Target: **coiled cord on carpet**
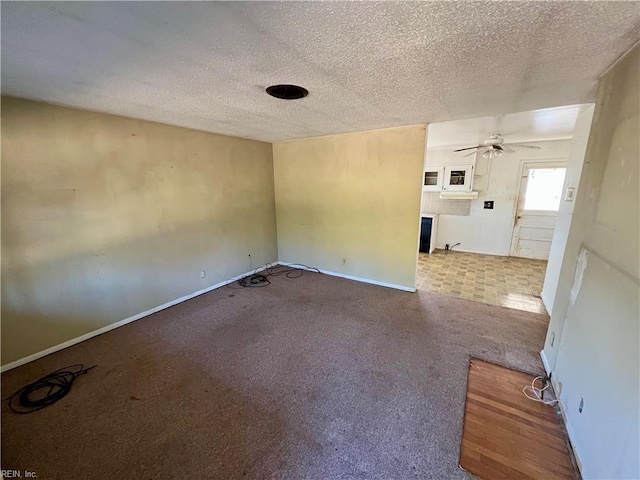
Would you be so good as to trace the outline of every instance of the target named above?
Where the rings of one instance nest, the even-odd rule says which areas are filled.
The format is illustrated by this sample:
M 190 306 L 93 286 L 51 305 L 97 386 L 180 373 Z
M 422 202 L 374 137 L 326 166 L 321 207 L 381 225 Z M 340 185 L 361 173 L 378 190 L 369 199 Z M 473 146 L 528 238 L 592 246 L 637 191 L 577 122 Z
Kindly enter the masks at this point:
M 28 414 L 42 409 L 58 401 L 67 395 L 70 391 L 76 379 L 81 375 L 85 374 L 90 370 L 96 367 L 96 365 L 85 369 L 83 364 L 75 364 L 55 371 L 35 381 L 24 386 L 8 397 L 2 400 L 2 402 L 8 401 L 9 408 L 14 412 L 20 414 Z
M 305 270 L 311 271 L 317 273 L 322 273 L 319 269 L 314 267 L 310 267 L 303 264 L 275 265 L 268 263 L 264 267 L 261 273 L 257 273 L 257 271 L 238 280 L 237 283 L 240 287 L 266 287 L 271 283 L 268 278 L 284 275 L 288 278 L 298 278 L 304 274 Z M 235 288 L 230 286 L 229 286 L 229 288 Z

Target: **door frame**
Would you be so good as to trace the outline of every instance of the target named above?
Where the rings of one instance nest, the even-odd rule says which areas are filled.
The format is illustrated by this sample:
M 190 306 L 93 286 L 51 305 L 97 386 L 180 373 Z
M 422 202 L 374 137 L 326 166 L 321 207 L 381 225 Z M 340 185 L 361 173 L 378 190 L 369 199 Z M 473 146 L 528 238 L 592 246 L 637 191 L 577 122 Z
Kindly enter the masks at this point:
M 511 233 L 511 242 L 509 252 L 509 256 L 514 256 L 515 243 L 514 239 L 514 235 L 516 227 L 518 213 L 520 204 L 524 199 L 524 192 L 521 191 L 522 181 L 525 171 L 529 165 L 534 164 L 542 168 L 568 168 L 568 158 L 558 157 L 556 158 L 534 159 L 523 159 L 520 163 L 519 175 L 517 179 L 516 194 L 512 214 L 513 221 Z

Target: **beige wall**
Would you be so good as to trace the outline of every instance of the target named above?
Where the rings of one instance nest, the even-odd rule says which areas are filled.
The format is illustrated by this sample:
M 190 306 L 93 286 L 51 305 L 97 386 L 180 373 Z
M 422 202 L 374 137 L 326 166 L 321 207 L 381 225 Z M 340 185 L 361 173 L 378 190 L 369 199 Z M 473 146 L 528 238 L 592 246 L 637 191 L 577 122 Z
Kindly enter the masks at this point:
M 271 144 L 234 138 L 141 121 L 8 98 L 2 98 L 2 365 L 221 282 L 249 270 L 249 253 L 254 267 L 277 260 L 272 154 Z
M 566 247 L 544 352 L 553 374 L 552 378 L 563 402 L 568 431 L 585 478 L 640 478 L 640 297 L 640 144 L 638 138 L 640 127 L 640 48 L 637 46 L 600 79 L 595 112 Z M 582 398 L 585 404 L 582 412 L 578 409 Z
M 426 128 L 422 125 L 358 133 L 331 136 L 281 143 L 273 145 L 276 198 L 279 261 L 300 263 L 334 272 L 412 288 L 415 286 L 415 276 L 421 194 L 421 176 L 424 160 Z

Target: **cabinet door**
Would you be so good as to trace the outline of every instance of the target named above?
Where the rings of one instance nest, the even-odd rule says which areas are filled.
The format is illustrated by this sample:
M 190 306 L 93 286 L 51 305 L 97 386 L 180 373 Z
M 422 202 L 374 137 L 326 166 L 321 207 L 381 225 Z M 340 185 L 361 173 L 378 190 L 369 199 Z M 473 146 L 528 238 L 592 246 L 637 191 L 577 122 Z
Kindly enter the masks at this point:
M 443 191 L 472 191 L 473 171 L 473 167 L 472 163 L 467 165 L 459 165 L 447 166 L 444 168 Z
M 438 166 L 436 167 L 429 167 L 425 168 L 423 180 L 423 191 L 441 191 L 443 186 L 444 166 Z

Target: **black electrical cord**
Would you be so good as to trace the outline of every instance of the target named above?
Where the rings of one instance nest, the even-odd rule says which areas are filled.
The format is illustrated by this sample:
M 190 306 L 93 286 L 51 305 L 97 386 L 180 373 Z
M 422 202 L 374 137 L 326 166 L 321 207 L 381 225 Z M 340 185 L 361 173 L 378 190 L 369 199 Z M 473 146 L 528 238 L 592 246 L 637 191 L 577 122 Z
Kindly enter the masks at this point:
M 305 270 L 311 271 L 317 273 L 321 273 L 321 271 L 314 267 L 309 267 L 303 264 L 275 265 L 267 263 L 261 273 L 258 273 L 259 268 L 253 273 L 245 276 L 237 281 L 237 283 L 241 288 L 248 287 L 266 287 L 271 283 L 268 277 L 276 277 L 284 274 L 287 278 L 298 278 L 304 274 Z M 228 288 L 234 289 L 235 287 L 228 285 Z
M 298 278 L 304 274 L 305 270 L 314 272 L 315 273 L 322 273 L 318 268 L 312 267 L 302 264 L 276 265 L 267 264 L 265 270 L 269 276 L 273 276 L 275 277 L 283 274 L 288 278 Z
M 266 276 L 257 273 L 242 278 L 238 280 L 238 284 L 242 287 L 266 287 L 271 283 Z
M 43 377 L 36 381 L 24 386 L 2 401 L 8 401 L 9 408 L 14 412 L 20 414 L 28 414 L 44 408 L 56 402 L 66 396 L 70 391 L 75 380 L 81 375 L 96 367 L 96 365 L 85 369 L 83 364 L 75 364 L 55 371 Z

